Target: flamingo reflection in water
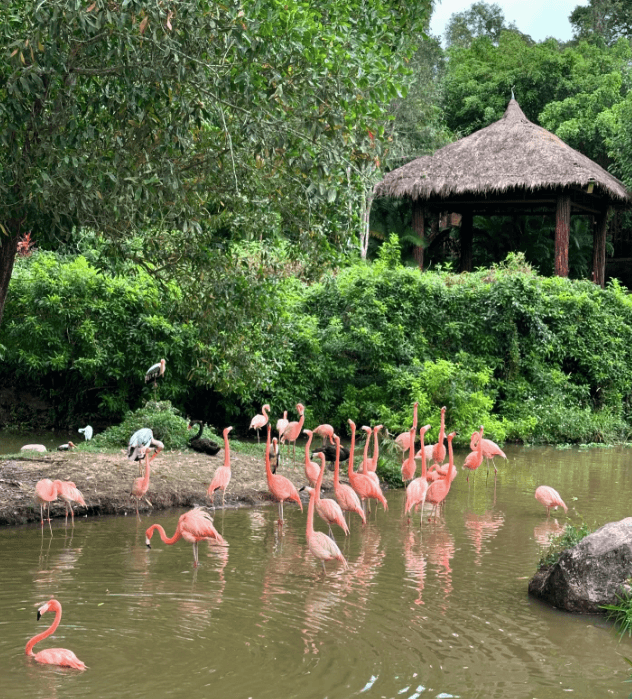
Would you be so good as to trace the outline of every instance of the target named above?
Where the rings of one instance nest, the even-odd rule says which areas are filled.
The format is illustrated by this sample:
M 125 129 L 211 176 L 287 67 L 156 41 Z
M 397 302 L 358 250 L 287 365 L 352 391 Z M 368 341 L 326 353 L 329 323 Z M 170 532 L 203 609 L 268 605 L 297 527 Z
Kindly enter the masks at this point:
M 483 548 L 483 543 L 488 542 L 495 537 L 497 533 L 504 524 L 504 514 L 491 510 L 487 510 L 483 514 L 479 515 L 472 512 L 465 513 L 465 520 L 466 534 L 472 543 L 475 553 L 474 564 L 480 566 L 482 562 Z
M 546 519 L 544 522 L 534 527 L 534 539 L 540 546 L 545 547 L 549 546 L 553 537 L 558 536 L 564 532 L 565 528 L 564 526 L 560 525 L 556 519 Z
M 436 567 L 437 575 L 443 584 L 443 593 L 440 600 L 439 606 L 444 614 L 447 610 L 447 601 L 453 588 L 450 562 L 455 553 L 455 545 L 454 540 L 444 521 L 438 518 L 430 526 L 424 529 L 422 543 L 427 555 L 427 560 L 430 565 Z
M 414 602 L 415 605 L 424 605 L 422 596 L 425 585 L 426 565 L 427 567 L 426 559 L 422 550 L 422 540 L 417 541 L 416 532 L 409 530 L 405 536 L 404 541 L 404 556 L 406 576 L 416 587 L 418 595 Z

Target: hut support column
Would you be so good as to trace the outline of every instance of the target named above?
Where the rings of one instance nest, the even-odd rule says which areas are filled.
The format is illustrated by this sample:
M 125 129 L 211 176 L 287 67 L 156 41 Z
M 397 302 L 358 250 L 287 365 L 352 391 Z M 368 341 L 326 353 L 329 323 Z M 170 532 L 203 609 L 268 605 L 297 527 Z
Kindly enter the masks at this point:
M 569 251 L 571 201 L 570 195 L 562 195 L 557 197 L 555 240 L 555 275 L 563 277 L 568 277 L 569 269 L 568 259 Z
M 597 220 L 593 244 L 593 281 L 604 289 L 605 283 L 606 242 L 607 227 L 607 223 L 609 215 L 609 208 L 600 215 Z
M 424 265 L 425 226 L 424 214 L 424 210 L 419 201 L 413 201 L 412 218 L 412 227 L 415 234 L 419 240 L 413 251 L 414 258 L 418 264 L 420 270 L 423 271 Z
M 462 218 L 460 232 L 460 267 L 462 272 L 471 272 L 473 265 L 473 214 L 472 210 L 464 210 L 462 213 Z

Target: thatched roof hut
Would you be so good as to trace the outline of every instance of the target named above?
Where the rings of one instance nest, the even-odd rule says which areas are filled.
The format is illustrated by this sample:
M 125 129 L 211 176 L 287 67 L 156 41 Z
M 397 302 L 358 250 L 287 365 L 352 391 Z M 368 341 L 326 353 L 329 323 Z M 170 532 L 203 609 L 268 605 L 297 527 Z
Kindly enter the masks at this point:
M 421 157 L 387 174 L 375 188 L 375 196 L 409 198 L 413 205 L 413 226 L 423 238 L 424 216 L 450 211 L 463 215 L 461 231 L 461 265 L 463 269 L 471 269 L 471 228 L 473 214 L 498 215 L 550 212 L 556 214 L 556 244 L 555 265 L 556 275 L 568 275 L 568 242 L 571 214 L 593 215 L 597 220 L 593 260 L 595 281 L 603 284 L 605 273 L 605 241 L 608 213 L 611 207 L 624 207 L 630 202 L 630 194 L 622 183 L 593 161 L 564 143 L 560 138 L 529 121 L 520 108 L 516 100 L 512 98 L 503 117 L 489 126 L 438 150 L 434 155 Z

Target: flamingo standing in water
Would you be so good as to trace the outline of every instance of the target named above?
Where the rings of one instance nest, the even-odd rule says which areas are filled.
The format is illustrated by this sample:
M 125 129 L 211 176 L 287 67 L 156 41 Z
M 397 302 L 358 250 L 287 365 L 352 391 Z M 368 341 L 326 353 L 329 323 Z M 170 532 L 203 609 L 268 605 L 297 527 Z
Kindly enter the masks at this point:
M 48 629 L 30 639 L 26 645 L 25 650 L 26 655 L 32 657 L 39 663 L 68 667 L 80 670 L 85 670 L 86 666 L 72 651 L 61 648 L 52 648 L 43 650 L 37 653 L 33 653 L 33 647 L 42 640 L 53 634 L 59 625 L 62 614 L 61 604 L 55 599 L 51 599 L 40 607 L 37 612 L 38 622 L 42 615 L 49 611 L 55 611 L 55 619 Z
M 346 536 L 350 533 L 344 517 L 343 511 L 337 502 L 333 499 L 320 497 L 321 488 L 326 464 L 325 459 L 325 455 L 321 452 L 316 452 L 315 455 L 320 457 L 321 461 L 321 465 L 315 487 L 315 507 L 318 514 L 327 524 L 329 528 L 329 535 L 333 540 L 333 535 L 331 525 L 336 524 L 343 529 Z
M 446 408 L 444 405 L 441 409 L 440 430 L 437 443 L 433 445 L 432 458 L 435 464 L 443 464 L 446 457 L 446 448 L 444 443 L 445 435 L 445 418 Z
M 409 432 L 409 441 L 413 446 L 410 447 L 408 458 L 402 462 L 401 471 L 401 477 L 404 484 L 413 480 L 416 469 L 416 464 L 414 458 L 415 457 L 414 450 L 414 438 L 417 427 L 413 427 Z M 423 451 L 423 443 L 420 451 Z M 425 462 L 425 456 L 424 458 L 424 464 Z
M 291 481 L 282 475 L 272 473 L 270 462 L 270 446 L 271 428 L 269 424 L 267 430 L 266 454 L 265 461 L 266 475 L 269 489 L 273 496 L 279 503 L 279 518 L 278 523 L 283 525 L 283 502 L 286 500 L 292 500 L 298 503 L 302 511 L 302 504 L 297 489 Z M 276 438 L 272 441 L 276 444 Z
M 223 429 L 224 447 L 225 452 L 224 457 L 224 464 L 217 468 L 207 491 L 207 495 L 212 501 L 213 508 L 215 508 L 214 501 L 214 492 L 218 489 L 222 489 L 222 509 L 225 505 L 225 493 L 231 479 L 230 456 L 230 451 L 228 435 L 233 428 L 230 426 Z
M 281 439 L 281 443 L 291 442 L 293 446 L 293 463 L 295 460 L 295 448 L 297 439 L 301 433 L 304 421 L 304 408 L 303 404 L 299 403 L 295 406 L 299 415 L 299 420 L 295 421 L 289 422 L 282 434 Z
M 383 504 L 384 510 L 388 510 L 388 505 L 380 487 L 376 485 L 371 479 L 363 474 L 353 472 L 353 460 L 355 444 L 355 434 L 356 426 L 354 422 L 349 419 L 349 424 L 351 428 L 351 443 L 348 467 L 348 475 L 351 486 L 358 495 L 362 502 L 364 511 L 364 501 L 367 499 L 376 499 Z
M 253 417 L 250 424 L 249 429 L 255 429 L 257 433 L 258 443 L 260 443 L 260 429 L 267 424 L 269 419 L 268 412 L 271 408 L 268 404 L 262 405 L 262 414 L 258 414 Z
M 82 495 L 79 489 L 77 489 L 74 483 L 70 481 L 55 480 L 54 483 L 57 489 L 58 495 L 64 500 L 65 506 L 65 516 L 67 524 L 68 507 L 70 509 L 72 520 L 72 524 L 74 527 L 74 514 L 72 504 L 74 502 L 86 508 L 86 504 Z
M 137 518 L 140 522 L 140 517 L 138 507 L 139 503 L 142 498 L 152 507 L 153 506 L 146 496 L 148 490 L 150 477 L 150 460 L 148 454 L 148 450 L 145 446 L 141 448 L 144 449 L 145 463 L 145 472 L 143 477 L 136 478 L 132 487 L 131 495 L 136 498 L 136 508 Z
M 410 430 L 398 435 L 395 440 L 396 444 L 398 444 L 402 450 L 403 454 L 411 447 L 410 434 Z M 412 427 L 413 433 L 416 433 L 418 416 L 418 403 L 415 401 L 413 409 L 413 423 Z M 414 449 L 414 438 L 412 448 Z
M 47 509 L 47 519 L 50 528 L 50 503 L 56 500 L 58 495 L 57 488 L 52 480 L 48 479 L 43 479 L 38 481 L 35 488 L 35 501 L 40 504 L 41 518 L 41 526 L 43 527 L 44 522 L 43 517 L 43 506 L 46 505 Z
M 488 439 L 481 439 L 483 456 L 486 460 L 487 466 L 487 472 L 489 469 L 490 458 L 496 475 L 497 471 L 494 461 L 494 457 L 497 455 L 502 458 L 507 459 L 505 454 L 496 443 Z M 472 451 L 475 447 L 474 442 L 476 433 L 473 433 L 470 445 Z
M 371 458 L 368 464 L 368 470 L 375 473 L 377 469 L 379 454 L 378 432 L 382 429 L 383 425 L 378 425 L 373 427 L 373 432 L 374 444 L 373 453 Z
M 211 516 L 199 507 L 196 507 L 180 516 L 174 535 L 170 538 L 166 536 L 164 528 L 158 524 L 151 525 L 146 531 L 146 546 L 151 549 L 151 539 L 155 530 L 159 533 L 161 539 L 165 544 L 172 545 L 181 538 L 193 545 L 194 561 L 194 566 L 197 567 L 199 563 L 198 556 L 198 542 L 202 540 L 208 540 L 219 546 L 228 546 L 227 542 L 215 528 Z
M 548 486 L 539 486 L 535 492 L 535 498 L 547 508 L 547 517 L 549 517 L 551 508 L 556 509 L 558 506 L 563 508 L 566 514 L 568 509 L 558 492 L 554 489 Z
M 305 487 L 310 496 L 307 516 L 306 537 L 309 549 L 313 556 L 322 562 L 323 570 L 326 573 L 325 561 L 332 560 L 338 560 L 344 564 L 345 568 L 347 567 L 347 562 L 336 543 L 328 536 L 322 532 L 318 532 L 314 530 L 313 522 L 316 497 L 316 490 L 310 487 Z M 323 464 L 325 463 L 323 458 Z
M 306 477 L 310 486 L 315 487 L 319 474 L 320 470 L 317 463 L 311 461 L 310 456 L 310 449 L 309 451 L 313 436 L 313 431 L 306 429 L 302 431 L 309 436 L 305 448 L 305 466 L 304 468 Z
M 428 486 L 426 467 L 426 454 L 424 448 L 424 437 L 426 432 L 430 429 L 430 425 L 426 425 L 420 428 L 421 447 L 420 451 L 421 459 L 421 476 L 413 479 L 415 471 L 414 469 L 411 478 L 413 478 L 407 487 L 406 494 L 405 513 L 409 512 L 412 508 L 421 505 L 420 527 L 423 520 L 423 508 L 425 503 Z M 414 439 L 413 435 L 410 440 Z
M 450 489 L 452 480 L 451 475 L 454 465 L 452 441 L 457 432 L 453 432 L 448 435 L 448 454 L 449 460 L 448 467 L 444 475 L 440 478 L 432 483 L 429 487 L 426 494 L 426 501 L 433 505 L 433 512 L 436 512 L 437 508 L 446 498 Z
M 336 498 L 341 508 L 345 512 L 356 512 L 361 518 L 364 524 L 366 524 L 366 516 L 363 510 L 359 497 L 352 487 L 346 484 L 340 482 L 339 478 L 340 456 L 340 437 L 334 436 L 336 447 L 336 453 L 334 469 L 334 490 Z
M 367 433 L 363 455 L 362 474 L 370 478 L 379 488 L 380 486 L 379 479 L 375 471 L 371 467 L 372 459 L 368 459 L 368 450 L 373 430 L 370 426 L 363 426 L 362 429 Z
M 470 444 L 472 445 L 475 439 L 478 438 L 478 442 L 475 451 L 471 451 L 466 458 L 463 465 L 463 469 L 474 470 L 479 468 L 482 462 L 483 456 L 482 448 L 483 446 L 482 434 L 483 436 L 484 427 L 480 426 L 479 432 L 473 432 Z M 469 483 L 469 472 L 466 479 Z

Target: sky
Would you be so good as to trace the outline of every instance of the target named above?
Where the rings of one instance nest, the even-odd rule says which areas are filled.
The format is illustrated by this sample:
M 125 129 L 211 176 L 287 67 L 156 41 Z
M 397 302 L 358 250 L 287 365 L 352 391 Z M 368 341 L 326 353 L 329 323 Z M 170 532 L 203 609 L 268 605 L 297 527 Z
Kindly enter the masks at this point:
M 514 22 L 522 33 L 530 35 L 534 41 L 539 42 L 549 37 L 555 38 L 561 41 L 569 41 L 572 37 L 571 25 L 568 20 L 569 15 L 579 5 L 588 5 L 588 0 L 483 0 L 489 4 L 498 4 L 502 8 L 506 23 Z M 468 10 L 476 0 L 436 0 L 435 6 L 430 25 L 430 33 L 441 38 L 443 44 L 445 27 L 452 14 Z

